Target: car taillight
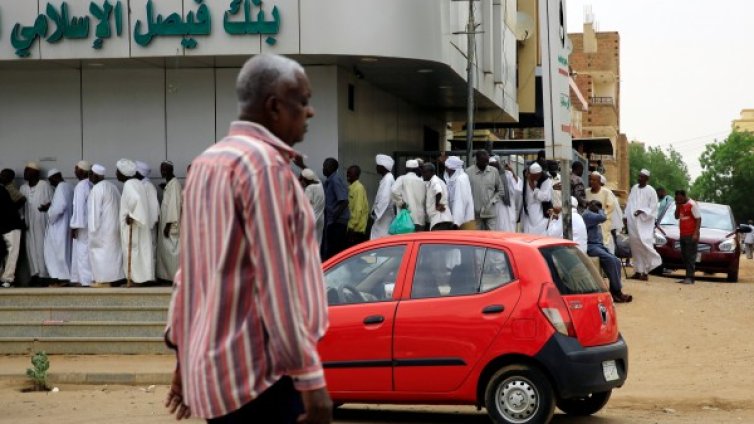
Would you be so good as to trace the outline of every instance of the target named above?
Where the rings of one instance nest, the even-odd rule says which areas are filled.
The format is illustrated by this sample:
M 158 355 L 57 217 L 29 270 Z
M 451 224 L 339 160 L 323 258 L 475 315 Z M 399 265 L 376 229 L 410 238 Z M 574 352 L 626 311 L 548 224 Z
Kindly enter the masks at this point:
M 575 331 L 571 317 L 564 299 L 554 285 L 547 283 L 543 285 L 538 304 L 545 317 L 547 318 L 556 331 L 566 336 L 572 337 L 576 337 Z

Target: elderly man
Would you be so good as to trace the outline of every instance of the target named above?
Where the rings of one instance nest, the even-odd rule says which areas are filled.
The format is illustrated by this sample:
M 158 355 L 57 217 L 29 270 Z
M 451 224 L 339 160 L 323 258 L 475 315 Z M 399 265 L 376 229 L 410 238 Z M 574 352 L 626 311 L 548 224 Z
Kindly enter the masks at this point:
M 135 163 L 128 159 L 120 159 L 116 165 L 116 177 L 123 185 L 120 207 L 119 219 L 122 249 L 125 257 L 124 272 L 129 281 L 138 284 L 143 284 L 154 280 L 154 257 L 151 226 L 152 222 L 149 197 L 146 187 L 137 177 L 137 168 Z
M 516 232 L 517 223 L 519 212 L 517 205 L 516 200 L 522 193 L 523 189 L 523 183 L 513 171 L 509 163 L 502 164 L 499 158 L 497 156 L 490 158 L 490 165 L 499 171 L 502 190 L 500 196 L 502 200 L 496 203 L 497 219 L 496 231 L 512 232 Z
M 622 285 L 620 272 L 621 268 L 620 260 L 613 254 L 609 252 L 602 242 L 603 238 L 603 233 L 599 226 L 607 225 L 607 217 L 599 200 L 592 200 L 583 214 L 583 220 L 586 226 L 588 234 L 588 241 L 587 254 L 591 257 L 595 257 L 599 258 L 601 268 L 603 269 L 608 277 L 610 289 L 614 302 L 619 303 L 627 303 L 632 301 L 632 296 L 622 292 Z
M 110 287 L 111 284 L 124 278 L 123 265 L 123 252 L 120 237 L 119 215 L 121 195 L 117 187 L 112 182 L 105 180 L 106 168 L 99 164 L 94 164 L 89 178 L 93 186 L 87 200 L 87 224 L 89 252 L 93 283 L 91 287 L 100 288 Z
M 160 207 L 159 230 L 156 235 L 157 243 L 156 277 L 161 280 L 172 282 L 178 267 L 180 223 L 182 206 L 182 186 L 174 174 L 173 162 L 163 161 L 160 167 L 160 172 L 165 181 L 163 199 Z
M 74 191 L 72 185 L 64 181 L 61 172 L 55 168 L 48 172 L 48 180 L 54 189 L 53 199 L 47 212 L 49 221 L 45 237 L 44 248 L 45 265 L 48 271 L 49 277 L 57 281 L 50 284 L 51 287 L 60 287 L 68 285 L 70 278 L 72 240 L 70 236 L 70 221 L 72 213 Z
M 549 218 L 549 212 L 553 207 L 552 202 L 553 196 L 552 192 L 553 183 L 551 178 L 545 173 L 539 163 L 535 162 L 530 165 L 527 180 L 524 185 L 524 188 L 521 220 L 523 224 L 523 232 L 529 234 L 546 235 Z
M 368 240 L 366 233 L 367 224 L 369 212 L 369 207 L 366 190 L 363 185 L 359 180 L 361 173 L 360 167 L 356 165 L 352 165 L 347 170 L 346 175 L 346 179 L 349 185 L 348 190 L 348 204 L 350 215 L 347 231 L 348 246 L 353 246 Z
M 91 286 L 93 280 L 89 255 L 89 247 L 87 205 L 92 186 L 89 176 L 91 169 L 91 163 L 82 160 L 78 162 L 74 169 L 75 176 L 79 180 L 74 189 L 72 213 L 70 223 L 72 242 L 71 270 L 70 277 L 71 285 L 85 287 Z
M 15 273 L 20 250 L 22 231 L 24 227 L 20 217 L 17 205 L 12 199 L 4 185 L 0 184 L 0 236 L 2 236 L 0 243 L 4 244 L 6 253 L 4 259 L 0 254 L 0 287 L 11 288 L 15 281 Z
M 596 200 L 601 204 L 608 221 L 600 227 L 603 234 L 603 243 L 610 253 L 615 253 L 615 241 L 612 234 L 612 219 L 615 213 L 615 210 L 619 208 L 614 196 L 608 188 L 603 186 L 602 182 L 603 176 L 599 173 L 595 171 L 589 175 L 589 189 L 586 193 L 586 198 L 588 202 Z
M 24 205 L 24 219 L 27 229 L 25 239 L 27 259 L 32 279 L 47 278 L 48 274 L 45 264 L 44 255 L 44 240 L 48 224 L 48 217 L 46 213 L 50 206 L 53 194 L 53 190 L 47 181 L 41 179 L 41 173 L 39 165 L 33 161 L 25 166 L 24 174 L 25 184 L 21 186 L 20 192 L 27 200 Z
M 415 227 L 415 231 L 424 231 L 426 224 L 426 213 L 425 209 L 426 189 L 426 185 L 422 178 L 420 178 L 421 173 L 420 166 L 416 159 L 406 161 L 406 174 L 398 178 L 393 185 L 392 190 L 392 199 L 397 208 L 402 209 L 408 209 Z
M 181 234 L 181 260 L 169 313 L 166 340 L 177 348 L 178 364 L 167 404 L 180 418 L 192 415 L 222 423 L 245 423 L 249 422 L 325 424 L 331 422 L 332 404 L 326 390 L 323 370 L 316 346 L 327 328 L 327 308 L 323 273 L 317 251 L 314 216 L 310 208 L 300 206 L 308 201 L 289 164 L 296 154 L 292 146 L 303 139 L 308 120 L 315 114 L 309 102 L 311 92 L 304 68 L 288 58 L 263 54 L 255 56 L 242 67 L 236 87 L 239 100 L 240 120 L 231 124 L 229 136 L 212 146 L 193 161 L 184 192 L 184 219 Z
M 654 248 L 654 234 L 657 216 L 657 195 L 654 189 L 648 184 L 651 173 L 644 168 L 640 173 L 638 183 L 631 188 L 625 212 L 625 218 L 629 236 L 629 241 L 634 264 L 635 272 L 631 278 L 647 281 L 649 273 L 662 264 L 661 257 Z
M 489 166 L 490 158 L 489 153 L 484 150 L 480 150 L 475 153 L 476 163 L 466 170 L 470 183 L 475 211 L 476 228 L 479 230 L 497 230 L 497 212 L 496 205 L 503 190 L 499 173 L 494 167 Z
M 326 178 L 324 185 L 326 205 L 325 208 L 325 232 L 323 260 L 326 260 L 342 251 L 348 247 L 347 240 L 347 228 L 350 218 L 350 214 L 348 202 L 348 187 L 346 182 L 342 175 L 338 172 L 339 164 L 337 160 L 333 158 L 327 158 L 323 164 L 323 174 Z
M 449 206 L 455 226 L 463 230 L 472 230 L 476 229 L 473 198 L 472 191 L 468 176 L 463 169 L 464 162 L 457 156 L 450 156 L 445 161 L 445 180 L 447 185 Z
M 446 230 L 450 230 L 454 228 L 453 218 L 449 207 L 448 196 L 448 191 L 445 182 L 436 175 L 436 169 L 434 165 L 430 163 L 425 163 L 422 167 L 422 178 L 427 183 L 426 188 L 425 207 L 430 231 Z
M 376 163 L 376 171 L 381 178 L 372 209 L 371 215 L 373 222 L 370 238 L 372 240 L 387 236 L 390 225 L 395 217 L 395 211 L 391 196 L 392 188 L 395 181 L 392 171 L 394 164 L 392 157 L 382 154 L 378 154 L 375 159 Z
M 302 170 L 299 179 L 304 189 L 305 194 L 309 201 L 313 209 L 316 226 L 316 235 L 317 245 L 321 246 L 323 239 L 325 216 L 325 207 L 326 201 L 324 189 L 319 179 L 311 169 L 306 168 Z

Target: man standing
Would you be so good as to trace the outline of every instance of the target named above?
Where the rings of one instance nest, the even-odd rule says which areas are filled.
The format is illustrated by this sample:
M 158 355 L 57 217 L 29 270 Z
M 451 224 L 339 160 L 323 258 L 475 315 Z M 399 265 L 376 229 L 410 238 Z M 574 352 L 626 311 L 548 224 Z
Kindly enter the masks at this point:
M 353 246 L 358 244 L 367 240 L 366 231 L 369 209 L 366 190 L 359 180 L 361 173 L 360 166 L 354 165 L 347 169 L 346 177 L 349 185 L 348 192 L 348 204 L 350 215 L 347 230 L 348 247 Z
M 5 169 L 0 172 L 0 182 L 6 189 L 17 209 L 19 210 L 25 205 L 26 199 L 17 187 L 14 181 L 16 176 L 15 172 L 11 169 Z
M 612 234 L 612 219 L 615 213 L 615 209 L 620 208 L 614 201 L 614 197 L 609 189 L 603 186 L 602 181 L 602 175 L 595 171 L 589 177 L 589 182 L 590 188 L 586 193 L 586 198 L 588 202 L 596 200 L 600 202 L 609 222 L 600 226 L 603 233 L 603 244 L 611 253 L 615 253 L 615 241 Z
M 12 199 L 4 185 L 0 185 L 0 235 L 2 235 L 2 242 L 5 247 L 5 256 L 4 260 L 0 259 L 0 287 L 8 288 L 13 286 L 15 279 L 15 272 L 21 244 L 21 235 L 24 227 L 20 217 L 17 205 Z
M 90 176 L 92 187 L 87 203 L 87 212 L 89 253 L 93 282 L 92 287 L 99 288 L 110 287 L 111 283 L 124 279 L 123 264 L 123 251 L 120 238 L 119 212 L 120 208 L 121 195 L 117 187 L 111 182 L 105 180 L 106 168 L 98 164 L 94 164 Z
M 475 214 L 472 191 L 468 176 L 463 169 L 464 162 L 457 156 L 449 156 L 445 162 L 445 180 L 447 184 L 449 206 L 455 226 L 463 230 L 476 230 Z
M 163 199 L 160 208 L 159 229 L 157 236 L 157 260 L 156 275 L 158 279 L 173 282 L 178 266 L 179 248 L 179 236 L 182 201 L 182 191 L 181 184 L 175 176 L 172 161 L 163 161 L 160 167 L 161 176 L 165 179 L 166 184 L 164 190 Z
M 496 204 L 500 200 L 500 196 L 503 191 L 498 170 L 489 165 L 490 158 L 488 152 L 484 150 L 480 150 L 475 153 L 476 163 L 466 170 L 470 183 L 475 211 L 476 228 L 479 230 L 487 230 L 491 231 L 497 229 L 497 215 Z
M 527 180 L 524 185 L 523 203 L 522 207 L 523 211 L 521 218 L 523 225 L 523 232 L 529 234 L 546 235 L 549 217 L 549 210 L 553 208 L 552 201 L 552 190 L 553 184 L 551 179 L 545 174 L 543 174 L 543 168 L 536 162 L 530 165 Z
M 381 177 L 371 214 L 373 222 L 370 238 L 372 240 L 387 236 L 391 224 L 395 216 L 394 206 L 391 198 L 392 188 L 395 181 L 392 171 L 394 164 L 392 157 L 379 153 L 376 157 L 376 171 Z
M 675 201 L 676 205 L 675 218 L 679 220 L 680 243 L 681 253 L 686 269 L 686 274 L 684 279 L 677 282 L 684 284 L 694 284 L 695 266 L 697 255 L 697 248 L 699 240 L 702 221 L 702 217 L 696 202 L 688 197 L 684 190 L 677 190 L 675 193 Z
M 48 182 L 40 178 L 40 166 L 33 161 L 26 165 L 24 172 L 24 178 L 27 182 L 21 187 L 20 192 L 27 200 L 24 205 L 24 220 L 27 227 L 27 232 L 25 237 L 26 253 L 32 279 L 47 278 L 48 274 L 44 259 L 44 240 L 48 224 L 47 211 L 52 200 L 53 191 Z
M 121 198 L 119 219 L 121 242 L 124 258 L 124 272 L 127 279 L 136 284 L 143 284 L 154 280 L 154 258 L 151 227 L 150 202 L 146 187 L 136 176 L 137 172 L 136 164 L 128 159 L 120 159 L 116 165 L 117 169 L 116 174 L 118 180 L 124 184 Z
M 348 206 L 348 187 L 342 175 L 338 172 L 339 164 L 337 160 L 333 158 L 327 158 L 323 164 L 323 174 L 326 178 L 324 186 L 326 204 L 325 211 L 325 253 L 321 259 L 326 260 L 347 248 L 347 226 L 350 219 L 350 212 Z
M 663 216 L 667 209 L 675 200 L 669 195 L 664 187 L 658 187 L 656 190 L 658 200 L 657 211 L 657 219 L 659 220 Z
M 583 180 L 584 167 L 583 163 L 577 161 L 572 163 L 572 169 L 570 179 L 572 196 L 575 197 L 578 203 L 578 209 L 581 213 L 586 207 L 587 203 L 585 186 Z
M 504 165 L 496 155 L 495 157 L 490 158 L 490 166 L 494 167 L 499 172 L 502 189 L 500 195 L 501 200 L 496 203 L 496 208 L 497 214 L 496 221 L 497 225 L 495 229 L 498 231 L 509 232 L 516 232 L 519 211 L 516 200 L 522 194 L 523 188 L 523 184 L 515 174 L 507 161 Z
M 657 195 L 655 191 L 648 183 L 651 173 L 644 168 L 640 173 L 638 183 L 631 188 L 625 212 L 625 218 L 629 236 L 629 241 L 634 264 L 635 272 L 631 278 L 648 282 L 648 274 L 662 264 L 662 260 L 654 247 L 654 234 L 657 215 Z
M 599 257 L 600 265 L 608 277 L 611 292 L 614 302 L 619 303 L 627 303 L 632 301 L 632 296 L 622 292 L 622 286 L 620 273 L 621 269 L 621 264 L 619 259 L 614 255 L 608 251 L 602 242 L 603 238 L 603 234 L 600 225 L 607 225 L 607 217 L 603 211 L 602 206 L 598 200 L 591 200 L 583 215 L 583 220 L 586 226 L 588 238 L 587 254 L 592 257 Z
M 747 259 L 752 259 L 754 256 L 754 232 L 750 232 L 745 235 L 744 239 L 744 243 Z M 748 225 L 754 229 L 754 220 L 748 220 Z
M 408 209 L 415 227 L 415 231 L 423 231 L 426 226 L 426 213 L 425 209 L 426 187 L 424 180 L 420 178 L 421 172 L 418 161 L 414 159 L 406 161 L 406 174 L 398 178 L 393 185 L 392 190 L 392 200 L 398 209 Z
M 323 370 L 316 345 L 327 329 L 327 307 L 321 263 L 317 254 L 314 217 L 310 208 L 300 206 L 308 201 L 289 165 L 296 153 L 291 146 L 303 139 L 307 120 L 315 114 L 309 103 L 311 90 L 303 68 L 291 59 L 265 54 L 254 56 L 241 70 L 236 86 L 241 110 L 240 120 L 231 124 L 229 136 L 212 146 L 194 160 L 186 183 L 181 243 L 181 261 L 172 297 L 165 340 L 176 348 L 178 360 L 173 383 L 165 405 L 180 418 L 195 415 L 215 423 L 245 423 L 249 422 L 325 424 L 331 422 L 332 404 L 326 389 Z
M 158 243 L 157 224 L 158 223 L 161 211 L 160 201 L 158 197 L 158 193 L 156 188 L 149 178 L 151 171 L 151 169 L 147 163 L 140 161 L 136 161 L 137 172 L 136 177 L 145 187 L 147 195 L 149 212 L 149 221 L 152 244 L 152 251 L 155 256 L 153 262 L 156 263 L 157 247 Z
M 70 236 L 70 221 L 72 213 L 74 191 L 72 185 L 64 181 L 60 170 L 53 169 L 48 172 L 48 180 L 55 189 L 51 204 L 47 212 L 49 221 L 45 237 L 44 248 L 45 265 L 51 278 L 58 281 L 51 283 L 51 287 L 60 287 L 68 285 L 70 278 L 71 250 L 72 240 Z
M 316 227 L 316 235 L 317 245 L 321 247 L 323 239 L 324 224 L 325 218 L 325 204 L 326 202 L 324 189 L 319 179 L 311 169 L 306 168 L 301 171 L 300 180 L 307 198 L 308 198 L 313 210 Z
M 81 160 L 76 166 L 74 170 L 75 174 L 79 181 L 75 187 L 74 191 L 72 212 L 70 223 L 72 242 L 71 275 L 71 285 L 87 287 L 92 284 L 92 274 L 89 253 L 88 221 L 87 216 L 87 206 L 88 198 L 91 192 L 92 184 L 88 177 L 91 170 L 91 163 Z
M 448 203 L 448 191 L 445 182 L 436 175 L 436 169 L 434 165 L 430 163 L 425 163 L 422 168 L 422 175 L 423 179 L 426 183 L 426 192 L 425 207 L 430 231 L 447 230 L 452 230 L 454 227 L 453 219 Z

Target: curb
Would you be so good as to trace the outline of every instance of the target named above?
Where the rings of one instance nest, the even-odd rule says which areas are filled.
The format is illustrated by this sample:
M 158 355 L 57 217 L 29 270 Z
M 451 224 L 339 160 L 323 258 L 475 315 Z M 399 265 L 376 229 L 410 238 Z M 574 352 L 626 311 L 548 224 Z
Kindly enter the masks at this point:
M 128 373 L 49 373 L 48 380 L 50 385 L 68 384 L 71 385 L 131 385 L 135 386 L 142 385 L 167 385 L 171 384 L 172 378 L 172 373 L 140 373 L 136 374 Z M 0 375 L 0 382 L 21 383 L 28 382 L 28 378 L 24 375 L 14 374 L 8 374 L 4 375 Z

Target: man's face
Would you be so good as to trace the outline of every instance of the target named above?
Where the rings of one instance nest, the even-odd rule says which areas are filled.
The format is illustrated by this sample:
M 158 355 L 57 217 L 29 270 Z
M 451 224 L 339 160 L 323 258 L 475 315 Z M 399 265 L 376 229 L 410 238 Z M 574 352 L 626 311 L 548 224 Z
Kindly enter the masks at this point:
M 314 109 L 309 103 L 311 96 L 311 91 L 310 84 L 307 77 L 303 74 L 299 73 L 296 79 L 296 83 L 281 84 L 276 95 L 278 102 L 278 107 L 275 114 L 276 118 L 273 128 L 270 128 L 272 132 L 288 145 L 292 146 L 297 143 L 302 141 L 307 130 L 307 121 L 314 116 Z
M 166 179 L 171 176 L 173 175 L 173 167 L 168 164 L 161 164 L 160 169 L 160 171 L 162 178 Z
M 645 185 L 648 183 L 649 179 L 650 178 L 643 174 L 640 174 L 638 180 L 640 185 L 644 186 Z
M 350 167 L 347 171 L 346 176 L 347 182 L 350 184 L 358 180 L 358 177 L 355 169 Z
M 323 174 L 325 177 L 329 177 L 331 175 L 335 172 L 334 164 L 330 161 L 325 161 L 323 164 Z
M 485 152 L 479 152 L 476 156 L 476 163 L 477 167 L 481 170 L 485 170 L 486 168 L 489 164 L 489 154 Z
M 124 175 L 118 170 L 116 170 L 116 177 L 119 182 L 125 182 L 129 179 Z
M 89 176 L 89 180 L 93 185 L 96 184 L 104 179 L 104 177 L 94 173 L 95 172 L 91 172 Z
M 29 181 L 34 180 L 38 180 L 39 178 L 39 171 L 34 169 L 28 167 L 24 169 L 24 180 Z
M 56 174 L 48 178 L 49 183 L 54 187 L 56 187 L 62 182 L 62 178 L 61 174 Z
M 684 195 L 680 194 L 676 194 L 675 197 L 675 202 L 678 204 L 685 204 L 687 201 L 687 197 Z
M 578 165 L 572 169 L 572 173 L 582 178 L 584 170 L 583 165 L 579 165 L 581 164 Z
M 600 177 L 596 175 L 591 175 L 590 174 L 589 179 L 590 188 L 595 189 L 595 190 L 600 188 L 601 184 Z
M 428 181 L 434 176 L 434 172 L 428 167 L 424 167 L 423 169 L 422 167 L 422 177 L 424 181 Z
M 0 172 L 0 183 L 5 185 L 11 182 L 13 178 L 11 178 L 10 173 L 6 172 Z
M 663 189 L 658 189 L 657 192 L 658 198 L 661 199 L 665 198 L 667 194 L 665 190 Z M 676 197 L 677 199 L 677 196 Z

